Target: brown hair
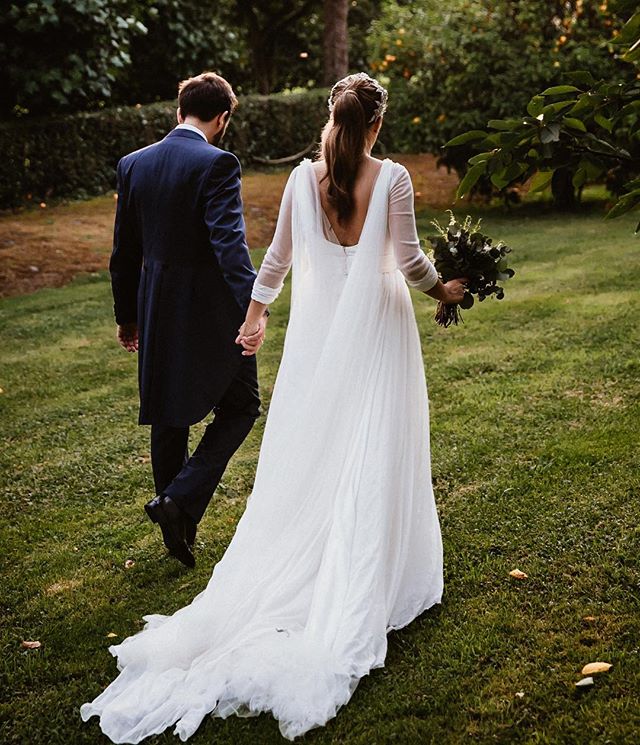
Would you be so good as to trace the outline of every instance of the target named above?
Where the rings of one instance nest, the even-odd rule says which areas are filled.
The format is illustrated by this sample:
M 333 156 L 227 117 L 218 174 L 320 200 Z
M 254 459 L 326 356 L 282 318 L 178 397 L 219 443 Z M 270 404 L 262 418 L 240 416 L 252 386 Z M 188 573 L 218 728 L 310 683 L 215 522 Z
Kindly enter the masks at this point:
M 331 116 L 323 130 L 321 142 L 321 156 L 326 165 L 326 175 L 322 178 L 330 180 L 327 191 L 328 200 L 337 210 L 339 223 L 344 223 L 351 217 L 355 208 L 354 187 L 358 171 L 364 157 L 364 151 L 369 130 L 383 114 L 386 107 L 387 94 L 385 89 L 376 81 L 364 73 L 347 76 L 334 85 L 329 100 Z
M 213 72 L 206 72 L 197 76 L 186 79 L 179 84 L 178 93 L 178 103 L 182 117 L 194 116 L 204 122 L 212 121 L 219 114 L 226 112 L 232 113 L 237 105 L 237 99 L 231 86 L 225 79 Z

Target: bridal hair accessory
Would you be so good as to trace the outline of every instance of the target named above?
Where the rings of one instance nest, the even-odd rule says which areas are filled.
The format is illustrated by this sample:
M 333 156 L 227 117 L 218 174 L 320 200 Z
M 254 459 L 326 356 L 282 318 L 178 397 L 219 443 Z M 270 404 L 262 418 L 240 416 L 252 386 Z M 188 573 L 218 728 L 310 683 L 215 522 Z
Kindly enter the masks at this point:
M 372 123 L 382 116 L 385 112 L 387 108 L 388 96 L 388 91 L 376 80 L 364 72 L 360 72 L 347 76 L 336 83 L 331 90 L 328 100 L 329 113 L 332 113 L 335 103 L 336 92 L 346 92 L 349 88 L 349 84 L 358 80 L 363 80 L 368 82 L 375 88 L 380 100 L 368 123 Z

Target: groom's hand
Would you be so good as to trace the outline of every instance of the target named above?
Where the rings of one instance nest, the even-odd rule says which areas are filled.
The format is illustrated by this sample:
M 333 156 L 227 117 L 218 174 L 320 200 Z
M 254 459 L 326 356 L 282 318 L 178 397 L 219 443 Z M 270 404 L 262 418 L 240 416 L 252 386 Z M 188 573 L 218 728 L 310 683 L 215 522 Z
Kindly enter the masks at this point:
M 267 322 L 267 316 L 262 316 L 258 322 L 250 325 L 245 321 L 240 328 L 235 343 L 241 345 L 243 348 L 242 356 L 248 356 L 255 355 L 264 342 Z
M 138 352 L 138 332 L 137 323 L 127 323 L 117 326 L 117 340 L 122 347 L 129 352 Z

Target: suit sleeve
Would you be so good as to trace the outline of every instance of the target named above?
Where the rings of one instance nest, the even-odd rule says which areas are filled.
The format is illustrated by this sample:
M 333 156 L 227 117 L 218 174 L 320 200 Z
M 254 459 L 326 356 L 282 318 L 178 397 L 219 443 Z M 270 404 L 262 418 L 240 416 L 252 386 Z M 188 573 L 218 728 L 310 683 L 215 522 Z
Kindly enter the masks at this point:
M 117 204 L 114 231 L 113 249 L 109 266 L 114 304 L 114 309 L 116 321 L 120 325 L 137 321 L 137 299 L 142 261 L 142 245 L 137 235 L 134 223 L 134 218 L 129 200 L 127 180 L 121 159 L 118 165 L 117 172 Z
M 256 277 L 256 273 L 251 261 L 245 235 L 245 227 L 241 191 L 241 173 L 239 160 L 231 153 L 223 152 L 214 162 L 208 174 L 204 188 L 205 220 L 209 232 L 210 242 L 223 275 L 241 309 L 245 312 L 250 301 L 252 288 Z

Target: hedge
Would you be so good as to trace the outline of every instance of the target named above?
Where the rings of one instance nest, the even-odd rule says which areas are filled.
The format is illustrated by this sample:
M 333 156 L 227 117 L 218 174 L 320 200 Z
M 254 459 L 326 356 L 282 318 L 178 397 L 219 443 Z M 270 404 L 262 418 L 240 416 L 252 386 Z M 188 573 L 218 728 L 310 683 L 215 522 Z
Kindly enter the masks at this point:
M 0 208 L 19 206 L 29 199 L 38 200 L 51 197 L 86 196 L 102 193 L 115 187 L 115 168 L 120 156 L 161 139 L 175 124 L 175 102 L 162 102 L 143 106 L 110 108 L 102 111 L 51 118 L 39 118 L 0 123 Z M 253 165 L 255 157 L 277 159 L 301 151 L 317 139 L 327 115 L 326 102 L 328 91 L 319 89 L 300 93 L 281 93 L 268 96 L 250 95 L 242 97 L 224 141 L 224 146 L 238 155 L 244 166 Z

